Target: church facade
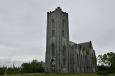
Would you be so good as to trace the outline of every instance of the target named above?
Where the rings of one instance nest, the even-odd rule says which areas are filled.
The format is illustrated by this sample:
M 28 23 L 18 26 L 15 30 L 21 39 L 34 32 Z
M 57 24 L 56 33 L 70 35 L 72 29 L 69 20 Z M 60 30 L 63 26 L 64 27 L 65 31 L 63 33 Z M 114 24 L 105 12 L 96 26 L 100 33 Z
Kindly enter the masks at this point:
M 45 73 L 80 73 L 91 72 L 95 72 L 96 70 L 96 61 L 95 57 L 96 57 L 95 53 L 95 49 L 94 51 L 92 43 L 91 41 L 87 42 L 81 43 L 78 44 L 71 41 L 69 41 L 69 28 L 68 17 L 68 13 L 61 11 L 63 10 L 59 7 L 57 7 L 54 11 L 50 12 L 47 12 L 47 29 L 46 44 L 45 61 Z

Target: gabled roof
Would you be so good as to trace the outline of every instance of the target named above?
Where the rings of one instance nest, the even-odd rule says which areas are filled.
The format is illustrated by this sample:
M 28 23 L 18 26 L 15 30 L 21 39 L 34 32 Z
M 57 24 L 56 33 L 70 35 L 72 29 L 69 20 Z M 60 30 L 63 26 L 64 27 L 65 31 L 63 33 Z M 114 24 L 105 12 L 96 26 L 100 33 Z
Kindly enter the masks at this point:
M 88 42 L 80 43 L 79 42 L 78 46 L 84 47 L 87 53 L 89 53 L 89 49 L 90 49 L 92 45 L 91 41 Z
M 88 55 L 90 49 L 92 45 L 91 41 L 82 43 L 78 43 L 78 44 L 71 41 L 69 41 L 69 44 L 70 46 L 77 45 L 78 47 L 85 48 L 85 49 Z

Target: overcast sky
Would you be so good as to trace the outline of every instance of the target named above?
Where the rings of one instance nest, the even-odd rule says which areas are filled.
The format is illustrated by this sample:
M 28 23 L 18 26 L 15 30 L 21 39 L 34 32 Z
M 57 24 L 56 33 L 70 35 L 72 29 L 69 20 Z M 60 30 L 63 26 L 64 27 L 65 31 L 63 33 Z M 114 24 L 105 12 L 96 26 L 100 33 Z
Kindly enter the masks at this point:
M 78 43 L 86 42 L 91 40 L 97 56 L 98 55 L 112 51 L 113 53 L 115 50 L 115 4 L 115 0 L 0 0 L 0 66 L 11 66 L 14 64 L 19 67 L 22 62 L 27 62 L 36 59 L 39 61 L 43 60 L 44 62 L 45 60 L 46 42 L 46 38 L 47 12 L 52 11 L 53 11 L 59 6 L 61 7 L 64 12 L 68 12 L 69 14 L 69 36 L 71 41 Z

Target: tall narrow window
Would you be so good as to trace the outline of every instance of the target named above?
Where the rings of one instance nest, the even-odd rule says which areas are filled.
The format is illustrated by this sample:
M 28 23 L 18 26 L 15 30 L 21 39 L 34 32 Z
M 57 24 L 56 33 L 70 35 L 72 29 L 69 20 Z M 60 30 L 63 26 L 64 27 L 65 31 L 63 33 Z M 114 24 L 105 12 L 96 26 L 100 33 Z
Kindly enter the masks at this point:
M 64 29 L 65 24 L 64 23 L 64 19 L 62 22 L 62 29 Z
M 53 19 L 52 21 L 52 29 L 56 28 L 55 27 L 55 23 Z
M 64 57 L 66 53 L 65 52 L 66 49 L 64 45 L 63 48 L 63 55 Z
M 55 54 L 55 47 L 53 43 L 52 45 L 52 56 L 56 55 Z
M 55 36 L 55 30 L 52 30 L 52 36 Z
M 64 37 L 64 30 L 65 24 L 63 19 L 62 24 L 62 37 Z
M 62 30 L 62 37 L 64 37 L 64 30 Z
M 63 65 L 65 65 L 65 59 L 63 59 Z
M 79 66 L 79 64 L 78 61 L 79 63 L 78 57 L 78 53 L 77 55 L 77 66 Z

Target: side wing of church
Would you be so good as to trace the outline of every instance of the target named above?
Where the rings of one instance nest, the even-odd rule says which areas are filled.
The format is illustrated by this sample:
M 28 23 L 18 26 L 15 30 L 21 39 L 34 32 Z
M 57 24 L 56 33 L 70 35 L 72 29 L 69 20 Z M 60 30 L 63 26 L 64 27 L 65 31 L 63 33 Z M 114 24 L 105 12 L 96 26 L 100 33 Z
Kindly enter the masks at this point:
M 93 46 L 91 41 L 87 42 L 81 43 L 78 44 L 71 41 L 69 41 L 69 30 L 68 17 L 68 13 L 62 11 L 60 7 L 59 7 L 54 10 L 55 11 L 49 12 L 47 14 L 47 32 L 46 45 L 45 62 L 45 72 L 48 73 L 80 73 L 91 72 L 95 72 L 96 70 L 96 61 L 95 56 L 96 58 L 95 51 L 94 49 L 93 51 Z

